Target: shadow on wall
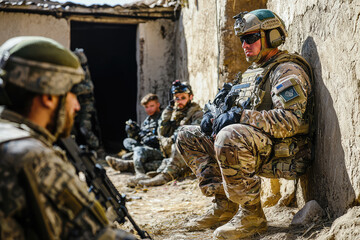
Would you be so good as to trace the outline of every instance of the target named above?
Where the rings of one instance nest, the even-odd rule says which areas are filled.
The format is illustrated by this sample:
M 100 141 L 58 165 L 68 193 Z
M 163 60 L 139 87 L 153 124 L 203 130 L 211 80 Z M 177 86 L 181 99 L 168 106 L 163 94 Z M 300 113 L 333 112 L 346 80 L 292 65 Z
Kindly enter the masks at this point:
M 305 197 L 306 201 L 314 199 L 324 208 L 328 209 L 332 217 L 337 217 L 343 214 L 355 199 L 355 192 L 352 186 L 346 169 L 344 153 L 341 142 L 341 134 L 337 114 L 334 107 L 332 98 L 322 78 L 322 70 L 320 58 L 318 54 L 317 47 L 312 37 L 308 37 L 305 41 L 302 47 L 302 54 L 309 62 L 313 69 L 315 78 L 314 82 L 315 104 L 315 124 L 316 128 L 315 133 L 315 159 L 307 175 L 308 176 Z
M 175 55 L 176 71 L 175 75 L 175 79 L 179 79 L 181 81 L 185 81 L 189 82 L 188 61 L 188 54 L 187 43 L 185 35 L 185 31 L 183 23 L 183 15 L 181 14 L 175 29 L 176 34 L 175 43 L 176 48 Z M 171 82 L 173 81 L 172 79 Z

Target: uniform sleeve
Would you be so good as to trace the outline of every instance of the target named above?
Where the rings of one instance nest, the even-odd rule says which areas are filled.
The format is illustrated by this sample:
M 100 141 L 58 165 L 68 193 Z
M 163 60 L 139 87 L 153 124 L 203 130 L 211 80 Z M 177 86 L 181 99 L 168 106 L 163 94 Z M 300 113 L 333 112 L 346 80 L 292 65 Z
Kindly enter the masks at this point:
M 62 227 L 66 224 L 74 225 L 83 230 L 85 235 L 87 234 L 94 235 L 104 227 L 109 224 L 103 208 L 95 198 L 94 193 L 88 193 L 86 183 L 81 181 L 77 175 L 73 166 L 66 160 L 62 157 L 61 153 L 47 149 L 35 156 L 36 160 L 33 166 L 33 170 L 39 189 L 40 195 L 40 199 L 45 207 L 45 213 L 50 222 L 54 232 L 58 236 L 62 234 Z
M 296 134 L 308 132 L 308 127 L 303 118 L 304 113 L 305 113 L 309 95 L 311 91 L 311 87 L 309 77 L 299 65 L 291 62 L 287 62 L 279 65 L 270 74 L 269 78 L 271 85 L 271 96 L 273 106 L 271 110 L 255 111 L 257 110 L 244 110 L 241 117 L 240 122 L 246 124 L 250 125 L 263 131 L 275 138 L 282 138 L 294 136 Z
M 173 125 L 172 127 L 171 117 L 173 113 L 173 108 L 167 107 L 162 113 L 161 117 L 159 121 L 158 128 L 158 135 L 161 136 L 169 137 L 169 133 L 170 131 L 171 133 Z

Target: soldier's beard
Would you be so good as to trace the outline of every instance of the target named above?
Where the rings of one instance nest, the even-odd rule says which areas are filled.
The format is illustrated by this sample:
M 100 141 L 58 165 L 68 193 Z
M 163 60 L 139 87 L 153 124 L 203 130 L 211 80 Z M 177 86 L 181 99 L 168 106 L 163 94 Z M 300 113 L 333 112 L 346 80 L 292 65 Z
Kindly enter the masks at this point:
M 60 138 L 65 138 L 69 136 L 70 136 L 71 131 L 74 123 L 74 118 L 72 115 L 71 117 L 69 113 L 66 113 L 65 125 L 64 126 L 63 130 L 59 135 Z

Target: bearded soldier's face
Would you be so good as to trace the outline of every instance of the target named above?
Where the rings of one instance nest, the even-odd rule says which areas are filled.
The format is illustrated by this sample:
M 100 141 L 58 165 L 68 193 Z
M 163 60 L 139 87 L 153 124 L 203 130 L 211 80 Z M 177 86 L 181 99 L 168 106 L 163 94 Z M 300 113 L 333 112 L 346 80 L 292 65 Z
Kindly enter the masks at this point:
M 176 93 L 174 96 L 175 106 L 180 109 L 184 108 L 193 97 L 194 96 L 187 93 Z
M 80 105 L 75 94 L 70 92 L 66 95 L 66 102 L 65 106 L 66 114 L 65 124 L 61 137 L 68 137 L 70 134 L 73 126 L 74 120 L 77 111 L 78 112 L 80 109 Z

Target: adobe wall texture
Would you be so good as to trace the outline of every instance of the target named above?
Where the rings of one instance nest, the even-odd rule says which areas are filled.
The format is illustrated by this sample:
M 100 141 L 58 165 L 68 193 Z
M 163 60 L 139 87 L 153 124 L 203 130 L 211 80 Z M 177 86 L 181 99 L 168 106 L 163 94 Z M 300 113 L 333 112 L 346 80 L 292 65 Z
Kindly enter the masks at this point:
M 322 207 L 328 208 L 335 217 L 344 213 L 347 208 L 355 204 L 359 204 L 360 182 L 360 110 L 360 62 L 359 58 L 360 52 L 360 33 L 359 29 L 360 23 L 360 5 L 357 1 L 345 0 L 317 0 L 295 1 L 268 0 L 268 8 L 276 12 L 285 22 L 289 36 L 284 48 L 301 53 L 309 62 L 313 68 L 315 76 L 315 94 L 316 108 L 315 119 L 317 124 L 315 150 L 315 160 L 308 176 L 306 200 L 316 199 Z
M 164 108 L 168 104 L 169 92 L 172 83 L 175 79 L 175 59 L 174 55 L 176 45 L 174 47 L 175 40 L 174 27 L 175 23 L 170 20 L 161 19 L 139 24 L 137 35 L 137 52 L 138 74 L 138 106 L 137 110 L 138 118 L 138 122 L 142 122 L 146 118 L 146 114 L 140 103 L 142 97 L 151 92 L 152 93 L 158 94 L 161 104 Z
M 247 0 L 200 0 L 196 1 L 188 1 L 188 5 L 184 6 L 181 11 L 181 15 L 176 27 L 176 50 L 175 54 L 176 58 L 176 77 L 182 80 L 189 81 L 194 90 L 194 98 L 202 107 L 208 100 L 212 100 L 215 95 L 224 82 L 232 81 L 236 73 L 241 70 L 244 71 L 249 65 L 245 60 L 239 39 L 234 34 L 233 28 L 234 20 L 232 17 L 241 11 L 250 11 L 254 9 L 266 7 L 266 0 L 253 1 Z
M 70 27 L 66 19 L 58 19 L 52 16 L 39 15 L 35 14 L 15 13 L 0 12 L 0 27 L 1 31 L 0 38 L 0 45 L 10 38 L 18 36 L 36 35 L 39 36 L 48 37 L 56 40 L 66 47 L 70 48 Z

